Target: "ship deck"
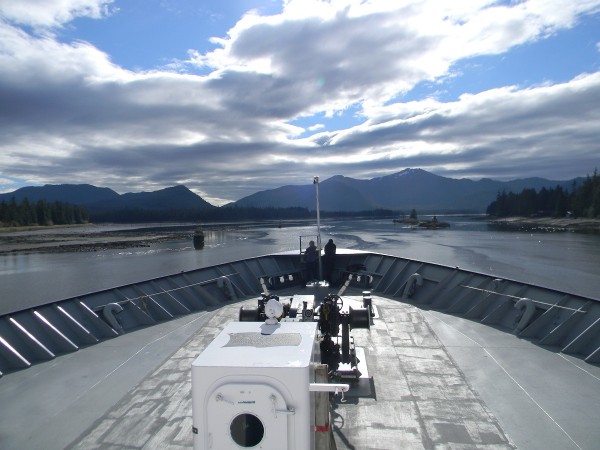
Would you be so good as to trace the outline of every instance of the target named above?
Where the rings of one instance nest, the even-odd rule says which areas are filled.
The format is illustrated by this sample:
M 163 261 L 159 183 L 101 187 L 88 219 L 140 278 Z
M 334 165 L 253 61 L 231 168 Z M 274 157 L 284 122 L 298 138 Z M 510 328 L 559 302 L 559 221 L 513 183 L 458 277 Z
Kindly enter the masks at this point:
M 379 313 L 370 330 L 352 330 L 357 345 L 364 353 L 370 379 L 370 389 L 352 389 L 344 398 L 334 397 L 332 413 L 334 438 L 338 449 L 433 449 L 444 448 L 467 449 L 594 449 L 600 441 L 597 413 L 600 402 L 600 367 L 538 345 L 492 326 L 406 303 L 390 297 L 373 294 L 373 304 Z M 228 322 L 237 320 L 240 305 L 255 305 L 256 298 L 252 297 L 139 330 L 54 360 L 38 364 L 26 370 L 3 375 L 0 386 L 0 447 L 4 449 L 121 449 L 192 448 L 191 363 Z M 351 287 L 343 297 L 361 299 L 361 291 Z M 281 296 L 297 294 L 297 288 L 276 292 Z M 311 293 L 309 287 L 299 293 Z

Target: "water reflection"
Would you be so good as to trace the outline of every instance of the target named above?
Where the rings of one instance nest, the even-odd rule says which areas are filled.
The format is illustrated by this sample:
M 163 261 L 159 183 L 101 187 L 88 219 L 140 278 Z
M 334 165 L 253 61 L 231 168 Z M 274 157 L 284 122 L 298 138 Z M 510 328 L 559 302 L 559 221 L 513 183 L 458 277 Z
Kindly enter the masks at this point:
M 339 248 L 366 250 L 489 273 L 497 276 L 537 283 L 594 297 L 600 292 L 600 236 L 570 233 L 513 232 L 507 233 L 489 229 L 485 223 L 461 218 L 454 218 L 449 229 L 428 230 L 407 228 L 388 220 L 355 220 L 326 222 L 322 224 L 322 243 L 332 238 Z M 31 303 L 44 303 L 89 292 L 235 260 L 281 251 L 299 251 L 303 244 L 299 237 L 316 236 L 316 225 L 293 225 L 281 227 L 245 228 L 205 231 L 205 247 L 201 250 L 194 249 L 191 238 L 153 244 L 147 247 L 79 253 L 0 254 L 0 298 L 4 309 L 20 309 Z

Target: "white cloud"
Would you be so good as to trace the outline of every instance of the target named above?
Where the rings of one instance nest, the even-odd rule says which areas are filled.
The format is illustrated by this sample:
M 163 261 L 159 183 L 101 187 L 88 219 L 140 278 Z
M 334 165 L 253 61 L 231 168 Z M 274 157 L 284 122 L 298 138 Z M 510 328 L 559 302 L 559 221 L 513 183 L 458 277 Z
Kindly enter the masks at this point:
M 0 3 L 0 15 L 13 22 L 34 27 L 52 28 L 61 26 L 77 17 L 101 18 L 110 14 L 110 6 L 114 0 L 2 0 Z
M 599 73 L 587 74 L 558 85 L 523 87 L 507 86 L 462 97 L 451 104 L 432 99 L 404 102 L 401 96 L 423 81 L 441 81 L 453 75 L 453 65 L 463 58 L 504 53 L 521 44 L 533 42 L 576 24 L 579 16 L 598 10 L 599 1 L 533 0 L 502 5 L 494 1 L 426 2 L 349 1 L 331 2 L 288 0 L 281 14 L 264 18 L 255 11 L 244 16 L 219 42 L 220 48 L 205 54 L 191 50 L 188 63 L 212 69 L 206 77 L 155 71 L 143 73 L 128 71 L 112 63 L 109 56 L 87 42 L 59 43 L 50 35 L 31 35 L 14 24 L 50 27 L 61 26 L 76 16 L 104 17 L 111 1 L 56 0 L 47 3 L 23 2 L 29 9 L 0 0 L 0 12 L 11 21 L 0 23 L 0 164 L 6 176 L 46 182 L 87 182 L 124 192 L 169 186 L 181 182 L 210 199 L 233 200 L 268 187 L 304 182 L 305 175 L 318 165 L 322 175 L 376 176 L 414 166 L 437 171 L 459 166 L 465 176 L 471 173 L 505 176 L 522 176 L 524 171 L 575 176 L 577 168 L 596 166 L 600 124 L 596 105 L 600 103 Z M 364 119 L 361 125 L 337 131 L 324 131 L 322 122 L 307 129 L 315 135 L 304 139 L 290 140 L 304 131 L 291 124 L 295 119 L 320 114 L 333 119 L 353 106 Z M 567 148 L 574 165 L 567 171 L 562 159 Z
M 600 163 L 594 139 L 598 137 L 596 130 L 600 121 L 600 113 L 596 106 L 600 100 L 600 72 L 578 77 L 567 83 L 524 89 L 509 87 L 498 88 L 473 95 L 463 95 L 457 102 L 443 103 L 429 99 L 424 101 L 381 108 L 376 116 L 362 125 L 337 133 L 323 133 L 315 137 L 314 141 L 322 141 L 325 134 L 330 147 L 342 149 L 349 155 L 361 155 L 363 161 L 373 160 L 373 154 L 383 154 L 396 162 L 396 167 L 416 166 L 410 161 L 419 161 L 418 166 L 425 166 L 430 159 L 434 158 L 455 164 L 481 166 L 488 177 L 495 172 L 500 176 L 509 177 L 523 176 L 523 171 L 543 176 L 546 172 L 562 173 L 565 178 L 575 175 L 564 162 L 557 162 L 568 154 L 570 158 L 581 159 L 581 169 L 587 160 L 590 168 Z M 365 151 L 374 141 L 378 144 L 366 154 Z M 382 162 L 378 169 L 382 170 L 386 163 Z
M 288 1 L 282 14 L 267 17 L 251 14 L 244 16 L 230 32 L 227 39 L 215 40 L 223 47 L 203 55 L 196 54 L 192 62 L 213 67 L 220 73 L 232 71 L 255 72 L 270 76 L 288 89 L 301 94 L 305 100 L 301 113 L 344 110 L 350 103 L 359 102 L 366 108 L 374 107 L 410 90 L 419 82 L 450 76 L 450 67 L 460 59 L 479 55 L 500 54 L 515 46 L 542 38 L 559 29 L 571 27 L 579 15 L 598 9 L 598 1 L 574 2 L 567 0 L 541 1 L 532 0 L 514 5 L 498 5 L 494 2 L 478 1 L 445 3 L 433 2 L 370 2 L 344 1 L 327 3 L 316 1 Z M 257 92 L 264 96 L 263 88 L 257 85 Z M 357 30 L 376 30 L 376 32 L 357 32 Z
M 82 42 L 76 42 L 72 44 L 62 44 L 50 37 L 34 37 L 13 26 L 0 22 L 0 72 L 4 83 L 16 83 L 28 89 L 34 89 L 43 84 L 49 90 L 56 84 L 77 83 L 83 81 L 90 83 L 94 82 L 109 83 L 118 78 L 124 78 L 127 72 L 112 64 L 108 56 L 89 44 Z

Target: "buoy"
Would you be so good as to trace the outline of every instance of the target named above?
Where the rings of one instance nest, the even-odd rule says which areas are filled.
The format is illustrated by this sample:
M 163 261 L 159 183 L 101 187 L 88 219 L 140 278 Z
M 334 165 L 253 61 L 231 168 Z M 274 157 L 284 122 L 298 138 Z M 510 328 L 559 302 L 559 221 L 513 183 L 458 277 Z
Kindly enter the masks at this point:
M 204 246 L 204 233 L 202 229 L 201 228 L 197 228 L 194 233 L 193 241 L 195 250 L 196 249 L 202 249 Z

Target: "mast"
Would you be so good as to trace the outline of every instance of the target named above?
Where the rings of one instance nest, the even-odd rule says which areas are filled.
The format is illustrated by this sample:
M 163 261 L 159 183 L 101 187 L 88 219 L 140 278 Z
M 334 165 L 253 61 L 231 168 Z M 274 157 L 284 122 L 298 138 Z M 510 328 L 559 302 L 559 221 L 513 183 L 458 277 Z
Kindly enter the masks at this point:
M 315 184 L 316 194 L 317 221 L 317 240 L 318 258 L 319 276 L 319 280 L 323 280 L 322 273 L 321 250 L 321 243 L 320 220 L 320 216 L 319 193 L 319 177 L 314 175 L 313 182 L 314 186 Z

